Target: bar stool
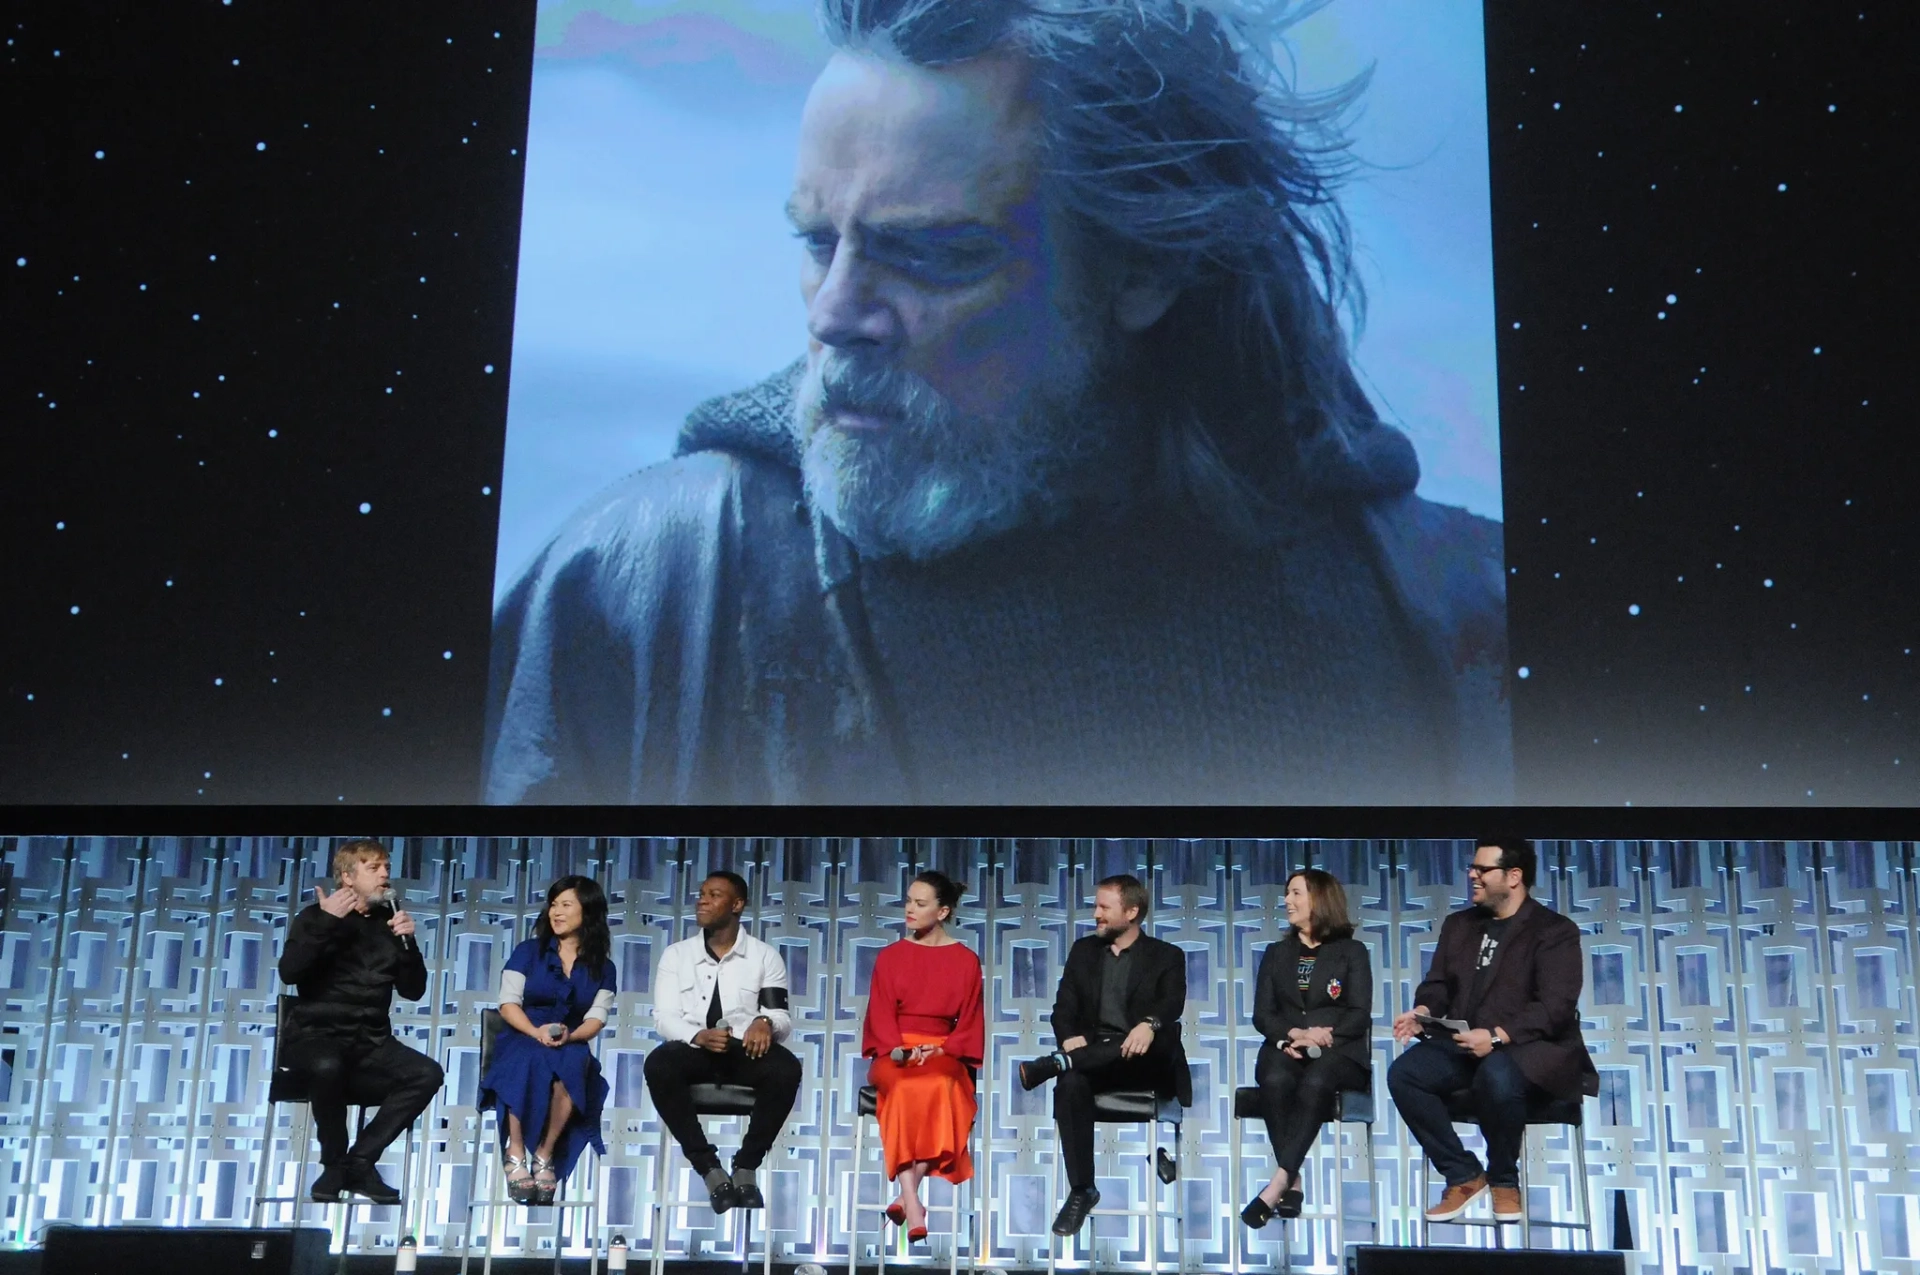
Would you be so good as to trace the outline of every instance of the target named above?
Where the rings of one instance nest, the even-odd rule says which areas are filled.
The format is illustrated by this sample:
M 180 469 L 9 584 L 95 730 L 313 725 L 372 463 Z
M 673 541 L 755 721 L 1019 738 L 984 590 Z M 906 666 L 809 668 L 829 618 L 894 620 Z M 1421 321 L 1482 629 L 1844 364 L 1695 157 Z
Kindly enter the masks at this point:
M 1159 1270 L 1161 1224 L 1169 1211 L 1161 1206 L 1164 1193 L 1154 1183 L 1172 1186 L 1171 1216 L 1176 1229 L 1179 1271 L 1185 1273 L 1187 1254 L 1184 1208 L 1177 1187 L 1184 1110 L 1176 1098 L 1160 1096 L 1150 1090 L 1119 1090 L 1095 1094 L 1094 1119 L 1095 1123 L 1144 1123 L 1151 1126 L 1150 1164 L 1154 1175 L 1148 1179 L 1147 1200 L 1141 1204 L 1122 1207 L 1093 1207 L 1088 1216 L 1143 1216 L 1147 1218 L 1149 1271 Z M 1055 1236 L 1049 1242 L 1048 1269 L 1050 1275 L 1056 1270 L 1061 1237 Z M 1056 1200 L 1064 1195 L 1065 1163 L 1056 1156 Z M 1160 1132 L 1163 1125 L 1171 1127 L 1174 1156 L 1166 1160 Z M 1089 1239 L 1089 1268 L 1093 1266 L 1094 1243 Z
M 652 1254 L 650 1262 L 650 1275 L 661 1275 L 665 1265 L 666 1229 L 669 1209 L 703 1205 L 709 1201 L 688 1196 L 674 1197 L 670 1195 L 670 1157 L 679 1152 L 663 1123 L 657 1163 L 656 1187 L 652 1207 Z M 692 1108 L 697 1117 L 750 1117 L 755 1103 L 755 1091 L 749 1086 L 733 1084 L 692 1084 L 689 1089 Z M 734 1208 L 728 1211 L 733 1214 L 742 1272 L 747 1269 L 751 1240 L 751 1209 Z M 764 1226 L 762 1275 L 772 1275 L 772 1227 Z
M 868 1117 L 877 1118 L 877 1088 L 868 1084 L 858 1091 L 853 1166 L 853 1188 L 850 1192 L 850 1212 L 853 1223 L 849 1237 L 848 1275 L 856 1274 L 861 1229 L 858 1221 L 863 1212 L 884 1214 L 886 1204 L 863 1205 L 858 1202 L 858 1176 L 864 1163 L 865 1135 Z M 969 1223 L 969 1270 L 978 1269 L 977 1187 L 987 1168 L 975 1159 L 974 1175 L 967 1183 L 953 1185 L 951 1201 L 946 1205 L 927 1205 L 927 1213 L 946 1212 L 949 1216 L 948 1238 L 949 1246 L 948 1273 L 956 1275 L 962 1211 L 960 1200 L 961 1185 L 965 1185 L 967 1196 L 965 1214 Z M 884 1274 L 887 1262 L 887 1246 L 882 1228 L 882 1240 L 877 1246 L 878 1260 L 877 1269 Z M 968 1135 L 969 1154 L 974 1151 L 981 1111 Z
M 579 1210 L 587 1212 L 587 1230 L 592 1239 L 591 1270 L 597 1275 L 599 1264 L 597 1191 L 590 1184 L 582 1200 L 572 1201 L 557 1198 L 551 1205 L 526 1206 L 499 1194 L 497 1189 L 505 1186 L 504 1174 L 490 1155 L 486 1158 L 495 1165 L 495 1188 L 482 1195 L 470 1192 L 461 1245 L 461 1273 L 465 1275 L 468 1268 L 474 1211 L 484 1209 L 487 1216 L 487 1245 L 482 1267 L 483 1275 L 490 1275 L 494 1253 L 493 1224 L 496 1209 L 511 1207 L 537 1207 L 554 1209 L 554 1272 L 559 1275 L 565 1244 L 564 1224 L 567 1212 Z M 484 1078 L 489 1071 L 497 1039 L 505 1024 L 497 1008 L 482 1011 L 480 1033 L 479 1077 Z M 476 1186 L 482 1181 L 481 1152 L 487 1112 L 476 1110 L 474 1149 L 469 1181 Z M 599 1160 L 590 1145 L 583 1153 L 582 1160 L 592 1157 L 588 1183 L 597 1184 Z M 523 1137 L 530 1136 L 537 1142 L 538 1131 L 523 1130 Z M 500 1140 L 496 1114 L 494 1143 Z
M 1338 1222 L 1338 1245 L 1344 1249 L 1347 1218 L 1345 1157 L 1340 1154 L 1338 1125 L 1362 1125 L 1354 1135 L 1360 1143 L 1366 1167 L 1365 1179 L 1371 1199 L 1375 1186 L 1375 1163 L 1371 1132 L 1376 1113 L 1371 1089 L 1338 1091 L 1335 1111 L 1336 1141 L 1334 1152 L 1337 1202 L 1331 1212 L 1325 1209 L 1302 1210 L 1302 1219 L 1333 1217 Z M 1259 1087 L 1237 1087 L 1234 1093 L 1229 1175 L 1237 1190 L 1245 1190 L 1242 1169 L 1243 1146 L 1241 1122 L 1262 1119 Z M 1287 1219 L 1275 1219 L 1281 1223 L 1282 1270 L 1290 1269 L 1292 1231 Z M 1379 1237 L 1378 1209 L 1370 1209 L 1369 1223 L 1376 1243 Z M 1246 1243 L 1245 1226 L 1236 1225 L 1243 1261 Z
M 1580 1222 L 1533 1221 L 1529 1196 L 1527 1140 L 1523 1130 L 1518 1162 L 1520 1176 L 1522 1248 L 1531 1248 L 1532 1227 L 1581 1231 L 1585 1234 L 1587 1252 L 1593 1251 L 1593 1229 L 1590 1188 L 1583 1133 L 1583 1099 L 1528 1099 L 1526 1126 L 1549 1125 L 1568 1125 L 1574 1146 Z M 1471 1089 L 1461 1089 L 1448 1097 L 1448 1113 L 1455 1123 L 1477 1124 Z M 1423 1154 L 1420 1160 L 1419 1199 L 1422 1247 L 1428 1244 L 1432 1225 L 1424 1216 L 1429 1203 L 1429 1162 Z M 1504 1247 L 1504 1226 L 1516 1224 L 1490 1217 L 1482 1218 L 1458 1218 L 1440 1225 L 1492 1227 L 1497 1247 Z
M 300 1136 L 301 1151 L 294 1183 L 293 1196 L 254 1196 L 250 1208 L 251 1227 L 261 1228 L 263 1214 L 268 1204 L 293 1204 L 296 1224 L 300 1207 L 314 1203 L 304 1189 L 312 1140 L 310 1096 L 300 1076 L 280 1061 L 279 1050 L 286 1037 L 286 1028 L 297 997 L 284 993 L 276 996 L 276 1016 L 272 1066 L 268 1097 L 270 1105 L 293 1104 L 308 1108 L 308 1120 L 294 1124 Z M 339 1210 L 340 1251 L 335 1270 L 343 1275 L 347 1268 L 347 1241 L 355 1209 L 385 1207 L 370 1200 L 347 1196 L 335 1203 L 318 1205 L 325 1210 Z M 272 1164 L 273 1131 L 270 1126 L 264 1139 L 256 1190 L 269 1180 Z M 363 1131 L 368 1118 L 365 1106 L 355 1107 L 355 1138 Z

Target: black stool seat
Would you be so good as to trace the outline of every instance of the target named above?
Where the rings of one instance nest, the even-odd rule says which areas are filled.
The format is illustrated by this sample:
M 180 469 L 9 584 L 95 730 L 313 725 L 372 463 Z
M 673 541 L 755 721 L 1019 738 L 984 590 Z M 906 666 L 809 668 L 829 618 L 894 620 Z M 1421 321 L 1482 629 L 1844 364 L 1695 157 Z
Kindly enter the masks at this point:
M 755 1091 L 749 1086 L 734 1084 L 718 1084 L 696 1083 L 689 1087 L 690 1098 L 695 1113 L 702 1116 L 751 1115 L 755 1104 Z
M 1342 1090 L 1338 1092 L 1335 1119 L 1342 1123 L 1359 1123 L 1371 1126 L 1375 1118 L 1373 1094 L 1370 1090 Z M 1236 1119 L 1255 1119 L 1261 1116 L 1259 1099 L 1260 1091 L 1257 1086 L 1237 1087 L 1234 1094 L 1233 1114 Z
M 868 1084 L 859 1090 L 857 1104 L 857 1113 L 861 1116 L 877 1116 L 877 1087 Z
M 1161 1096 L 1149 1090 L 1118 1090 L 1096 1093 L 1094 1097 L 1094 1119 L 1098 1122 L 1148 1122 L 1157 1121 L 1178 1126 L 1182 1121 L 1183 1109 L 1176 1098 Z
M 1527 1104 L 1526 1125 L 1565 1125 L 1578 1126 L 1582 1125 L 1583 1105 L 1580 1099 L 1530 1098 Z M 1477 1123 L 1477 1116 L 1471 1089 L 1463 1089 L 1450 1094 L 1447 1101 L 1448 1115 L 1457 1123 Z

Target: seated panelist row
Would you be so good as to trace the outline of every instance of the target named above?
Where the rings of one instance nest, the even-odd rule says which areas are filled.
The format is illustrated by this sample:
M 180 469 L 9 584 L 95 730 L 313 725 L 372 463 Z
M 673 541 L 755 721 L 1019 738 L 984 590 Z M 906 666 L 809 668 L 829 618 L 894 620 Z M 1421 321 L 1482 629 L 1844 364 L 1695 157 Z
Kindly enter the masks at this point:
M 1528 841 L 1483 840 L 1467 873 L 1472 906 L 1447 918 L 1413 1010 L 1395 1017 L 1396 1040 L 1422 1039 L 1393 1062 L 1387 1084 L 1404 1119 L 1446 1181 L 1430 1220 L 1451 1221 L 1488 1190 L 1496 1218 L 1518 1219 L 1517 1155 L 1530 1106 L 1597 1092 L 1597 1077 L 1579 1032 L 1577 1006 L 1584 973 L 1577 925 L 1530 898 L 1537 860 Z M 386 848 L 360 840 L 335 854 L 336 889 L 294 918 L 280 971 L 300 991 L 281 1053 L 311 1090 L 323 1156 L 316 1201 L 356 1192 L 387 1203 L 399 1198 L 372 1166 L 440 1088 L 442 1069 L 393 1038 L 387 1017 L 393 990 L 417 1000 L 427 985 L 410 918 L 391 904 Z M 730 871 L 705 878 L 694 907 L 698 933 L 665 949 L 655 974 L 653 1021 L 660 1040 L 643 1067 L 655 1109 L 706 1186 L 715 1211 L 765 1207 L 755 1175 L 792 1109 L 803 1071 L 790 1049 L 789 976 L 779 951 L 740 928 L 748 886 Z M 547 1203 L 588 1146 L 604 1151 L 600 1131 L 608 1089 L 590 1050 L 617 992 L 604 893 L 591 878 L 567 876 L 552 883 L 533 935 L 512 952 L 501 980 L 501 1028 L 480 1094 L 497 1112 L 503 1168 L 513 1198 Z M 920 873 L 906 891 L 904 937 L 876 956 L 861 1047 L 870 1064 L 886 1173 L 900 1188 L 885 1214 L 917 1241 L 927 1233 L 919 1186 L 929 1175 L 966 1182 L 984 1041 L 981 962 L 948 931 L 963 891 L 939 872 Z M 1191 1105 L 1191 1080 L 1179 1033 L 1186 995 L 1184 952 L 1143 932 L 1151 897 L 1138 879 L 1120 874 L 1097 884 L 1093 932 L 1071 947 L 1051 1015 L 1057 1050 L 1018 1066 L 1024 1088 L 1053 1083 L 1056 1126 L 1069 1189 L 1052 1229 L 1072 1236 L 1098 1203 L 1093 1162 L 1094 1097 L 1103 1091 L 1144 1090 Z M 1263 1040 L 1254 1072 L 1276 1172 L 1241 1214 L 1251 1228 L 1302 1210 L 1301 1164 L 1343 1091 L 1371 1088 L 1372 969 L 1337 878 L 1305 868 L 1286 881 L 1287 935 L 1267 948 L 1256 979 L 1254 1022 Z M 747 1131 L 728 1169 L 693 1109 L 694 1084 L 745 1085 L 755 1094 Z M 1462 1148 L 1450 1106 L 1464 1092 L 1487 1136 L 1486 1166 Z M 349 1101 L 381 1109 L 349 1148 L 344 1128 Z

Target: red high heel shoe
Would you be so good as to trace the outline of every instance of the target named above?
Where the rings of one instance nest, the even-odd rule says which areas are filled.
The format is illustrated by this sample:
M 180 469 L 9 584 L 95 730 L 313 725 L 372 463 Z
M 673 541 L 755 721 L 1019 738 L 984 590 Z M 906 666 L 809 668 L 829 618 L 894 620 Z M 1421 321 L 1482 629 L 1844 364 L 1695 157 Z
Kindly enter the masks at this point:
M 912 1227 L 907 1233 L 907 1237 L 909 1244 L 926 1241 L 929 1229 L 924 1225 Z
M 897 1199 L 893 1203 L 889 1204 L 883 1212 L 888 1221 L 897 1226 L 903 1225 L 905 1221 L 905 1209 L 901 1200 Z

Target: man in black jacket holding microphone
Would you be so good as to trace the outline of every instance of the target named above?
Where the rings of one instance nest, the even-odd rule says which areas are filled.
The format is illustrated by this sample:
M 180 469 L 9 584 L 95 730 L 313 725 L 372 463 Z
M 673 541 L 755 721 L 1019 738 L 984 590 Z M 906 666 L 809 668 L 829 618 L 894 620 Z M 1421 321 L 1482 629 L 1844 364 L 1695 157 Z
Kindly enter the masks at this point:
M 310 1194 L 315 1202 L 332 1203 L 350 1191 L 382 1204 L 398 1204 L 401 1195 L 381 1178 L 375 1166 L 384 1149 L 424 1111 L 444 1082 L 443 1068 L 393 1037 L 389 1014 L 393 992 L 418 1001 L 427 990 L 427 971 L 415 940 L 413 918 L 390 903 L 388 850 L 380 842 L 361 839 L 344 843 L 334 855 L 335 891 L 315 886 L 316 902 L 303 909 L 291 923 L 278 967 L 281 981 L 299 989 L 278 1049 L 279 1067 L 288 1083 L 308 1094 L 320 1143 L 322 1171 Z M 350 1103 L 379 1109 L 349 1148 L 345 1110 Z
M 1055 1053 L 1019 1065 L 1020 1080 L 1026 1090 L 1057 1077 L 1054 1106 L 1060 1148 L 1070 1190 L 1051 1228 L 1056 1235 L 1071 1236 L 1080 1229 L 1099 1199 L 1094 1170 L 1094 1097 L 1099 1092 L 1147 1090 L 1192 1106 L 1191 1076 L 1179 1033 L 1186 996 L 1186 958 L 1181 948 L 1141 932 L 1150 902 L 1145 884 L 1129 874 L 1103 879 L 1096 888 L 1093 917 L 1097 931 L 1076 941 L 1069 952 L 1050 1020 L 1060 1047 Z

